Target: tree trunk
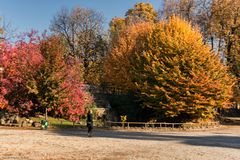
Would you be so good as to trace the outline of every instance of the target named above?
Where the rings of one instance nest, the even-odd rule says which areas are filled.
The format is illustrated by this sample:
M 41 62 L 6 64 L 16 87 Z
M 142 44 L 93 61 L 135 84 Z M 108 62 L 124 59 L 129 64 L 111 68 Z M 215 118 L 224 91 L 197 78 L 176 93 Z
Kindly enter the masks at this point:
M 215 49 L 214 48 L 214 39 L 212 35 L 211 37 L 211 50 Z
M 45 108 L 45 119 L 46 121 L 48 117 L 47 113 L 48 114 L 47 108 Z

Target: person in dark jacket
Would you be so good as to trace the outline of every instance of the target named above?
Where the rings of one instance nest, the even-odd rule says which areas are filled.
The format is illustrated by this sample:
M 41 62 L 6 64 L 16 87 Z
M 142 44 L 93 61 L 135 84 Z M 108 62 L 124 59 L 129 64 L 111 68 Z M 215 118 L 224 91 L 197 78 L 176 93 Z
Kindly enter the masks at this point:
M 89 110 L 87 116 L 87 123 L 88 133 L 88 137 L 91 137 L 92 136 L 93 124 L 93 118 L 91 110 Z

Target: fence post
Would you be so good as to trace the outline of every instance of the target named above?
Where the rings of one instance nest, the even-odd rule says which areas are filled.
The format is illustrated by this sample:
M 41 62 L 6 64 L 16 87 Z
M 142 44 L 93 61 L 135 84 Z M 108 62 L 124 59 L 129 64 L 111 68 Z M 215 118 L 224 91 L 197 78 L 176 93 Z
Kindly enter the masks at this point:
M 129 122 L 126 124 L 128 124 L 127 127 L 129 130 Z
M 106 121 L 106 126 L 111 128 L 112 126 L 111 125 L 111 121 Z

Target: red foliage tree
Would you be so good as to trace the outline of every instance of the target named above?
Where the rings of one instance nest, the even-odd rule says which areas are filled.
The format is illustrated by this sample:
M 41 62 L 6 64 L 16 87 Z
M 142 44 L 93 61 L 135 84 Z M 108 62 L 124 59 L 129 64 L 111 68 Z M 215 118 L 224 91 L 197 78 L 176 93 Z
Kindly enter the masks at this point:
M 4 69 L 2 74 L 1 83 L 1 96 L 3 97 L 3 101 L 10 105 L 5 105 L 5 107 L 8 111 L 15 112 L 22 114 L 26 114 L 32 109 L 33 105 L 31 101 L 28 96 L 28 90 L 25 84 L 26 84 L 28 80 L 37 70 L 39 65 L 42 61 L 42 57 L 40 53 L 39 48 L 38 42 L 39 38 L 34 31 L 26 36 L 27 39 L 22 39 L 18 41 L 13 45 L 5 41 L 0 44 L 0 49 L 1 47 L 0 54 L 0 64 Z
M 59 109 L 59 113 L 66 116 L 73 121 L 77 121 L 79 120 L 79 116 L 84 114 L 85 113 L 85 109 L 93 103 L 93 99 L 91 95 L 87 92 L 84 84 L 82 75 L 83 75 L 81 62 L 78 59 L 74 58 L 70 58 L 72 59 L 68 59 L 67 68 L 67 72 L 68 74 L 64 82 L 63 87 L 67 89 L 67 98 L 64 99 L 64 102 Z M 66 111 L 65 113 L 63 112 Z
M 91 95 L 83 88 L 82 67 L 81 63 L 78 61 L 73 59 L 69 60 L 64 59 L 65 51 L 61 44 L 61 40 L 57 37 L 51 37 L 42 39 L 33 32 L 28 34 L 26 39 L 22 39 L 18 41 L 13 45 L 3 41 L 0 45 L 0 64 L 4 69 L 3 75 L 1 79 L 1 88 L 0 107 L 4 108 L 8 111 L 19 113 L 21 115 L 34 114 L 37 112 L 44 113 L 46 108 L 53 116 L 56 115 L 64 116 L 73 120 L 77 120 L 80 115 L 84 114 L 85 108 L 92 103 Z

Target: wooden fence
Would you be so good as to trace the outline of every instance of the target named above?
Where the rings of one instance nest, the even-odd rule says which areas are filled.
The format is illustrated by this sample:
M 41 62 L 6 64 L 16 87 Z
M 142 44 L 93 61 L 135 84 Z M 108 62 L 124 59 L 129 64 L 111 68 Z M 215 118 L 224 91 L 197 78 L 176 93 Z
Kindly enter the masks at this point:
M 197 129 L 212 128 L 220 125 L 219 124 L 218 122 L 198 123 L 173 123 L 159 122 L 155 123 L 147 122 L 118 122 L 106 121 L 105 124 L 106 127 L 121 127 L 125 129 L 135 128 L 152 129 L 150 128 L 157 129 Z

